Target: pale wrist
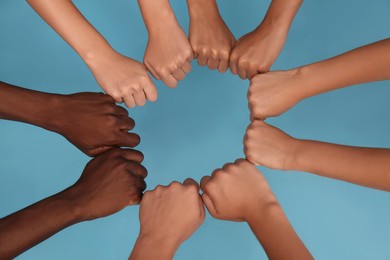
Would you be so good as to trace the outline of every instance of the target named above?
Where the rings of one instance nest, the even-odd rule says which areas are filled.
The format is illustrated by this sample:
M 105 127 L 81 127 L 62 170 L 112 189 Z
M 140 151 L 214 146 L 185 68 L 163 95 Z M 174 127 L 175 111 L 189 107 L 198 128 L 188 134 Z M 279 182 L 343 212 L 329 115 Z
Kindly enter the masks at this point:
M 181 243 L 176 239 L 156 234 L 157 233 L 145 234 L 141 232 L 137 240 L 133 251 L 129 259 L 137 260 L 140 259 L 159 259 L 164 260 L 169 259 L 173 259 L 174 255 Z M 151 247 L 154 250 L 150 250 Z

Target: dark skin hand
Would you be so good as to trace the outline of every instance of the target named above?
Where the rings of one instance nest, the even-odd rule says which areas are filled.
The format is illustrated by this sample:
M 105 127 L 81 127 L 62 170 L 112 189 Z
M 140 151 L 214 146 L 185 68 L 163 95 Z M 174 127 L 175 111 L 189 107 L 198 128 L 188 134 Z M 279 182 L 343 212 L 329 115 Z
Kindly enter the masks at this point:
M 12 259 L 32 247 L 65 228 L 79 222 L 92 220 L 110 215 L 119 211 L 129 205 L 134 205 L 139 203 L 142 197 L 142 192 L 147 188 L 144 179 L 147 174 L 146 170 L 141 164 L 143 157 L 142 153 L 135 150 L 128 150 L 115 148 L 95 158 L 88 163 L 83 172 L 80 178 L 74 185 L 63 191 L 10 215 L 0 219 L 0 259 Z
M 63 136 L 83 152 L 90 156 L 96 156 L 109 150 L 116 147 L 134 147 L 140 143 L 140 136 L 127 132 L 134 128 L 135 123 L 133 119 L 129 118 L 127 110 L 121 107 L 116 105 L 114 100 L 109 96 L 102 93 L 80 93 L 68 95 L 62 95 L 46 93 L 25 89 L 0 82 L 0 119 L 5 119 L 23 122 L 35 125 L 57 133 Z

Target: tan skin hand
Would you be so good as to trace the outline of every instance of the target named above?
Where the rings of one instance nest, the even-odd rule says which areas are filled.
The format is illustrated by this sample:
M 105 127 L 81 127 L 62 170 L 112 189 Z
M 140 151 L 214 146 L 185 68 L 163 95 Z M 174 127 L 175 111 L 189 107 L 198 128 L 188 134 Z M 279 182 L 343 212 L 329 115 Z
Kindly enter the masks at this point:
M 273 169 L 284 170 L 290 169 L 290 164 L 294 161 L 295 150 L 298 144 L 297 140 L 282 131 L 259 120 L 255 120 L 248 126 L 244 140 L 244 152 L 248 161 L 249 161 L 256 165 L 262 165 Z
M 268 72 L 280 53 L 286 40 L 287 32 L 277 28 L 273 28 L 266 23 L 262 23 L 258 28 L 242 37 L 238 40 L 231 53 L 229 66 L 233 74 L 238 75 L 243 79 L 250 79 L 257 74 L 260 73 Z
M 220 169 L 215 170 L 210 176 L 206 176 L 202 178 L 200 186 L 203 192 L 202 198 L 208 210 L 213 217 L 218 219 L 236 221 L 249 221 L 256 211 L 262 210 L 268 206 L 278 202 L 277 201 L 265 179 L 253 165 L 244 159 L 239 159 L 232 163 L 226 164 Z
M 156 79 L 161 80 L 169 87 L 173 88 L 177 86 L 179 80 L 183 80 L 186 74 L 190 72 L 192 68 L 190 63 L 193 58 L 193 54 L 191 46 L 184 32 L 178 23 L 170 5 L 168 0 L 138 0 L 142 14 L 144 20 L 149 34 L 149 38 L 144 58 L 144 64 Z
M 70 188 L 70 192 L 74 198 L 74 202 L 82 213 L 83 219 L 88 220 L 92 220 L 98 218 L 107 216 L 117 212 L 129 205 L 134 205 L 139 203 L 142 197 L 142 193 L 146 187 L 144 179 L 147 175 L 147 170 L 140 164 L 143 160 L 143 155 L 140 151 L 122 149 L 116 148 L 95 158 L 89 162 L 79 180 Z
M 146 67 L 141 63 L 137 61 L 115 52 L 110 52 L 110 54 L 99 56 L 93 59 L 93 61 L 88 61 L 88 65 L 98 83 L 106 93 L 113 97 L 115 101 L 120 103 L 124 102 L 128 108 L 132 108 L 136 106 L 144 106 L 148 100 L 153 102 L 157 100 L 158 94 L 155 86 L 149 75 L 148 75 Z
M 194 58 L 198 59 L 199 66 L 203 66 L 207 65 L 209 69 L 217 69 L 221 72 L 226 72 L 229 66 L 229 59 L 230 53 L 236 41 L 234 36 L 227 26 L 219 13 L 217 3 L 213 0 L 187 0 L 190 17 L 189 39 L 194 53 Z
M 294 70 L 284 71 L 274 71 L 254 76 L 251 80 L 250 86 L 248 92 L 248 102 L 252 120 L 255 119 L 263 120 L 269 117 L 278 116 L 280 115 L 295 105 L 304 98 L 301 94 L 300 88 L 303 84 L 302 80 L 299 77 L 299 70 L 295 69 Z
M 186 179 L 183 183 L 173 182 L 167 186 L 158 185 L 154 190 L 145 192 L 140 205 L 140 233 L 130 259 L 171 259 L 178 247 L 194 233 L 204 221 L 205 217 L 205 213 L 203 203 L 199 193 L 199 185 L 192 179 Z M 149 249 L 153 246 L 153 250 Z
M 123 108 L 116 105 L 114 100 L 110 96 L 100 93 L 80 93 L 64 96 L 60 96 L 56 102 L 57 106 L 53 116 L 55 122 L 52 130 L 62 135 L 83 152 L 90 156 L 95 156 L 115 147 L 134 147 L 139 144 L 140 140 L 139 136 L 133 133 L 127 132 L 133 128 L 135 124 L 134 120 L 128 117 L 128 112 Z

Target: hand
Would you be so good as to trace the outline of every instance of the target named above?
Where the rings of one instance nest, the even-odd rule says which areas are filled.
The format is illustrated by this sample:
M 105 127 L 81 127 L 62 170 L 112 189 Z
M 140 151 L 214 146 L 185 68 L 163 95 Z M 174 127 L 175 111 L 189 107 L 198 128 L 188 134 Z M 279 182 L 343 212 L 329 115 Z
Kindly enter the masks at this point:
M 148 100 L 153 102 L 157 100 L 158 93 L 154 84 L 147 72 L 146 68 L 142 63 L 122 55 L 114 51 L 111 51 L 107 54 L 104 53 L 91 60 L 86 61 L 98 83 L 107 94 L 113 97 L 116 102 L 120 103 L 125 102 L 127 107 L 132 108 L 136 106 L 136 105 L 141 106 L 145 105 L 147 99 Z
M 193 58 L 193 53 L 189 41 L 177 21 L 168 0 L 138 0 L 145 23 L 149 34 L 149 38 L 144 58 L 144 64 L 156 79 L 161 80 L 169 87 L 173 88 L 177 86 L 179 80 L 183 80 L 186 74 L 190 72 L 192 68 L 190 63 Z
M 173 182 L 167 187 L 158 185 L 154 190 L 145 192 L 140 205 L 140 234 L 130 259 L 172 259 L 174 253 L 180 245 L 194 233 L 204 221 L 205 215 L 203 203 L 199 193 L 199 185 L 192 179 L 186 179 L 183 184 L 177 182 Z
M 206 176 L 202 178 L 200 186 L 203 192 L 202 198 L 210 214 L 215 218 L 223 220 L 238 221 L 248 221 L 253 217 L 263 212 L 267 207 L 278 203 L 267 182 L 263 175 L 250 163 L 243 159 L 239 159 L 232 163 L 226 164 L 220 169 L 215 170 L 211 176 Z
M 274 71 L 254 76 L 251 80 L 251 83 L 248 92 L 248 101 L 252 120 L 256 119 L 263 120 L 268 117 L 277 116 L 285 112 L 304 98 L 305 94 L 303 89 L 304 83 L 299 74 L 299 69 L 293 69 L 295 70 L 283 71 Z
M 257 74 L 260 73 L 268 72 L 278 56 L 282 49 L 286 40 L 288 31 L 270 26 L 268 23 L 264 22 L 256 29 L 240 38 L 237 42 L 232 51 L 230 58 L 229 66 L 233 74 L 238 75 L 243 79 L 250 79 Z
M 83 152 L 90 156 L 95 156 L 115 147 L 133 147 L 139 144 L 141 138 L 137 135 L 132 133 L 128 133 L 135 125 L 134 120 L 128 117 L 128 112 L 123 108 L 116 105 L 114 101 L 110 96 L 99 93 L 79 93 L 71 95 L 59 96 L 56 102 L 56 108 L 52 110 L 53 125 L 47 128 L 62 135 Z
M 282 131 L 259 120 L 255 120 L 248 126 L 244 140 L 244 152 L 248 161 L 249 161 L 256 165 L 262 165 L 273 169 L 284 170 L 291 169 L 295 159 L 296 152 L 298 149 L 299 140 L 293 138 Z
M 129 205 L 134 205 L 139 203 L 146 186 L 144 179 L 147 175 L 147 170 L 140 164 L 143 160 L 143 154 L 135 150 L 128 150 L 116 148 L 101 155 L 90 161 L 87 165 L 79 180 L 71 187 L 67 190 L 68 195 L 74 199 L 74 203 L 77 207 L 83 220 L 91 220 L 113 214 L 119 211 Z
M 189 39 L 194 53 L 194 57 L 197 58 L 200 66 L 208 65 L 209 69 L 213 70 L 218 68 L 219 72 L 224 72 L 228 69 L 230 52 L 236 41 L 234 36 L 225 23 L 219 13 L 217 4 L 215 0 L 187 0 L 190 16 Z

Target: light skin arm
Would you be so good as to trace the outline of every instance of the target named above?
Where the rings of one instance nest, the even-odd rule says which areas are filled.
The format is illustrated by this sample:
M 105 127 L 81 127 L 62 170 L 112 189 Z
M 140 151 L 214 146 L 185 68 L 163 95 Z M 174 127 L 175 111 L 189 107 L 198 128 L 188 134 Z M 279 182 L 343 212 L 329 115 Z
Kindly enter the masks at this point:
M 229 66 L 233 74 L 237 74 L 243 79 L 250 79 L 257 74 L 269 71 L 271 67 L 281 52 L 287 38 L 288 32 L 295 16 L 299 9 L 303 1 L 304 0 L 273 0 L 270 5 L 266 15 L 260 25 L 253 31 L 245 35 L 238 40 L 231 54 Z
M 154 102 L 157 98 L 157 91 L 144 66 L 139 62 L 124 56 L 116 52 L 103 37 L 84 17 L 70 0 L 56 0 L 52 1 L 40 0 L 28 0 L 28 2 L 41 17 L 72 47 L 80 56 L 89 67 L 98 83 L 106 93 L 110 95 L 118 102 L 125 102 L 128 107 L 133 107 L 137 105 L 143 106 L 147 99 Z
M 249 105 L 251 110 L 252 118 L 261 119 L 282 114 L 303 99 L 316 95 L 338 89 L 358 84 L 376 81 L 386 80 L 390 79 L 390 39 L 386 39 L 350 51 L 335 57 L 322 61 L 287 71 L 276 71 L 256 76 L 252 79 L 248 94 Z
M 217 69 L 221 72 L 227 71 L 229 63 L 229 57 L 232 49 L 236 41 L 235 38 L 223 20 L 219 12 L 216 0 L 187 0 L 188 7 L 190 18 L 189 38 L 194 54 L 194 58 L 197 58 L 199 65 L 203 66 L 207 65 L 212 70 Z
M 177 182 L 173 182 L 168 186 L 157 186 L 154 190 L 145 192 L 140 205 L 140 225 L 141 223 L 140 233 L 129 259 L 134 260 L 150 259 L 169 260 L 173 259 L 175 253 L 181 244 L 191 236 L 199 227 L 203 223 L 205 216 L 204 208 L 202 200 L 199 194 L 199 185 L 192 179 L 187 179 L 181 184 Z
M 202 198 L 210 214 L 217 219 L 235 221 L 244 221 L 248 223 L 251 229 L 263 247 L 269 259 L 313 259 L 310 253 L 300 239 L 289 222 L 276 198 L 263 175 L 257 170 L 255 166 L 242 158 L 233 163 L 226 164 L 220 169 L 215 170 L 210 176 L 203 177 L 200 185 L 203 192 Z
M 146 187 L 144 179 L 147 173 L 145 168 L 140 164 L 144 156 L 139 151 L 129 150 L 114 149 L 90 161 L 86 167 L 81 177 L 74 185 L 63 191 L 8 216 L 0 219 L 0 259 L 12 259 L 32 247 L 65 228 L 76 223 L 110 215 L 122 209 L 128 205 L 138 204 L 141 199 L 142 192 Z
M 246 155 L 248 160 L 257 165 L 263 165 L 270 168 L 282 170 L 294 170 L 308 172 L 330 178 L 341 180 L 368 187 L 386 191 L 390 191 L 390 149 L 353 147 L 315 141 L 295 139 L 282 131 L 261 121 L 256 120 L 248 127 L 244 142 Z
M 140 140 L 139 136 L 133 133 L 127 132 L 133 128 L 135 124 L 134 120 L 128 117 L 128 111 L 116 105 L 114 100 L 110 96 L 100 93 L 80 93 L 68 95 L 63 95 L 47 93 L 25 89 L 0 82 L 0 119 L 13 120 L 35 125 L 62 135 L 78 148 L 86 154 L 90 156 L 95 156 L 115 147 L 133 147 L 139 144 Z
M 161 80 L 169 87 L 173 88 L 177 86 L 179 80 L 183 80 L 186 74 L 190 72 L 192 68 L 190 63 L 193 57 L 192 49 L 187 37 L 178 23 L 168 0 L 138 0 L 139 5 L 149 36 L 144 58 L 144 64 L 156 79 Z

